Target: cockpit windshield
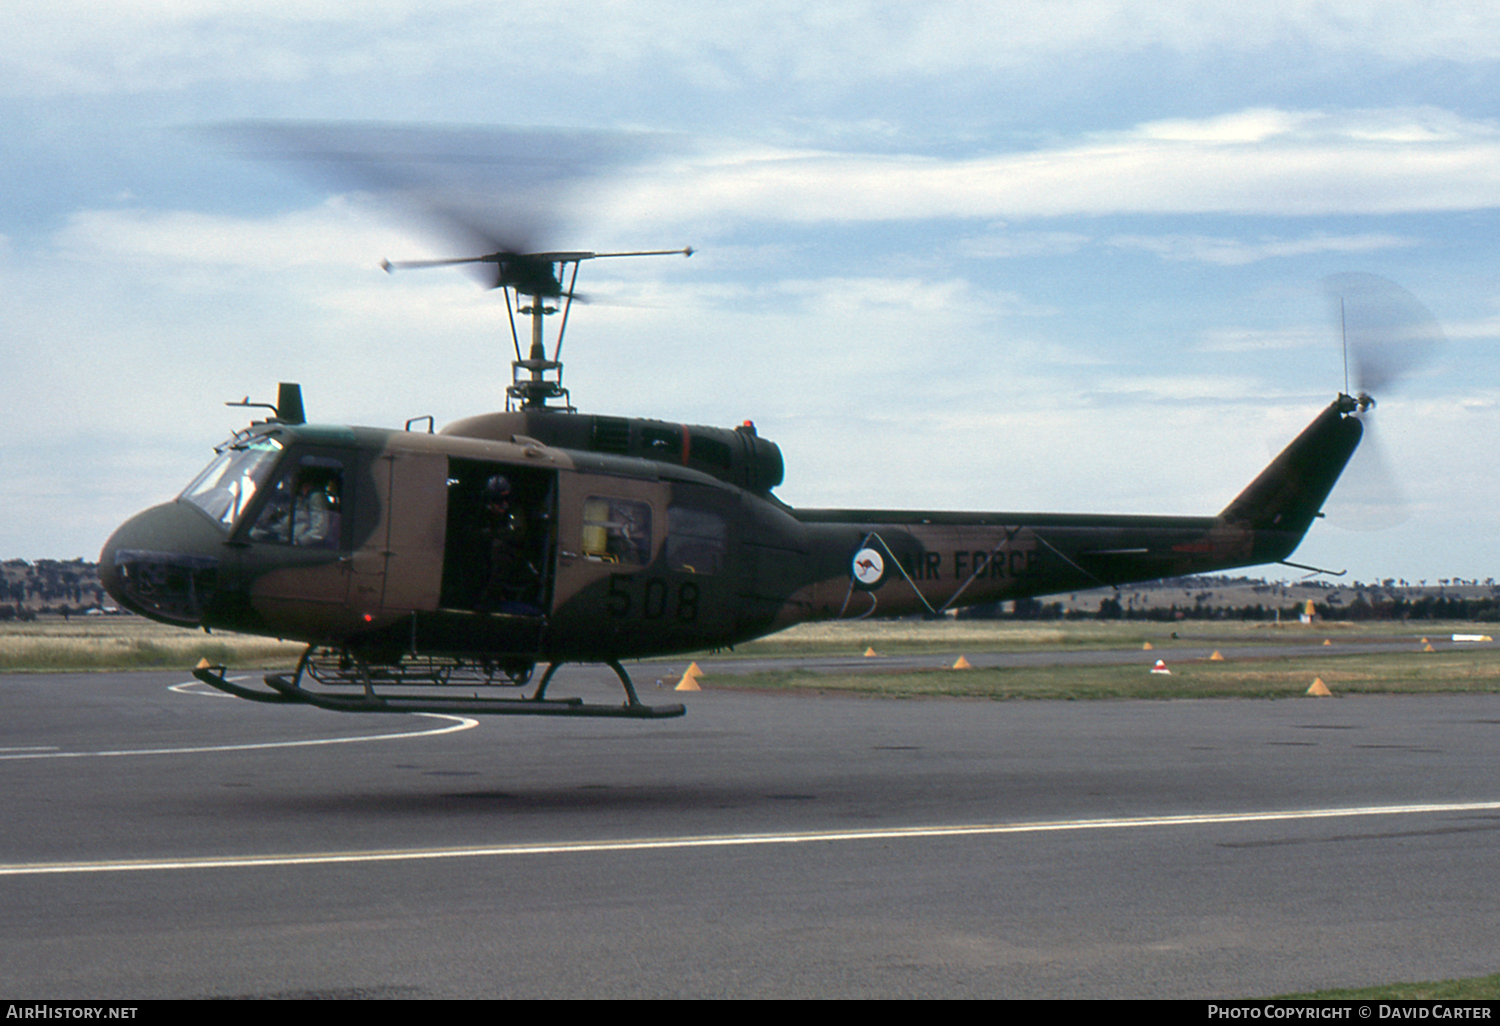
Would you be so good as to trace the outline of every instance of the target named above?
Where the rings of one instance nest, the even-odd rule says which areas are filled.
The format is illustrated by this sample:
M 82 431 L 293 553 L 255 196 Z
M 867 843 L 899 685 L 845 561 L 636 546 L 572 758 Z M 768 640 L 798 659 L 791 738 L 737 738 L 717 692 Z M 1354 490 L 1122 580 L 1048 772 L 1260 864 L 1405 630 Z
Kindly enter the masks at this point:
M 282 451 L 282 445 L 273 437 L 262 435 L 245 439 L 239 438 L 219 448 L 217 457 L 187 488 L 179 497 L 199 507 L 224 526 L 229 527 L 251 503 L 257 491 L 267 480 Z

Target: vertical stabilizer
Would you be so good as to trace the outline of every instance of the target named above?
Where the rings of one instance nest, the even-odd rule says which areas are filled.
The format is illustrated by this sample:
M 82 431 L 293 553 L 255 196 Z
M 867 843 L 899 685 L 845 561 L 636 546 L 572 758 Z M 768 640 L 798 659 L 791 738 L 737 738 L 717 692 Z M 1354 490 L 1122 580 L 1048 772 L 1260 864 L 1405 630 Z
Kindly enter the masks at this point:
M 1218 516 L 1226 524 L 1251 528 L 1257 533 L 1256 548 L 1267 547 L 1267 561 L 1281 559 L 1290 554 L 1310 526 L 1359 443 L 1364 426 L 1353 415 L 1359 401 L 1341 394 L 1248 486 Z

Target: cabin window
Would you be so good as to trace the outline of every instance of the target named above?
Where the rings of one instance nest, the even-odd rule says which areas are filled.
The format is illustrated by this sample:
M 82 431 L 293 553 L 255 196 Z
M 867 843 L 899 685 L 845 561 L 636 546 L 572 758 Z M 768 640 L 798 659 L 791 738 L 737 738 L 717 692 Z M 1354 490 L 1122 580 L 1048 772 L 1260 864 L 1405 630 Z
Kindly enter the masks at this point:
M 249 532 L 251 541 L 286 544 L 306 548 L 337 548 L 340 542 L 342 521 L 343 468 L 340 461 L 327 457 L 305 456 L 285 470 L 275 483 Z
M 189 485 L 180 498 L 197 506 L 224 526 L 232 525 L 250 505 L 261 486 L 265 483 L 282 451 L 280 443 L 270 437 L 259 437 L 220 450 L 214 461 Z
M 666 545 L 668 565 L 671 570 L 697 574 L 715 574 L 721 571 L 725 559 L 727 528 L 724 518 L 714 513 L 682 506 L 670 506 L 668 510 L 668 530 Z
M 596 561 L 646 566 L 651 558 L 651 508 L 647 502 L 609 497 L 591 496 L 584 501 L 582 549 L 586 557 Z

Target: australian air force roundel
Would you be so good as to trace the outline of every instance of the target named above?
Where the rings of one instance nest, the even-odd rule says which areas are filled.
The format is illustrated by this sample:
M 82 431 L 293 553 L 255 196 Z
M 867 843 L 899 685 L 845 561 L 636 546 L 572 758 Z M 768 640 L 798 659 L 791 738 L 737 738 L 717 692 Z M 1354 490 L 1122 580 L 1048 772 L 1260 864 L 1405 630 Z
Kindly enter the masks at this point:
M 884 559 L 877 550 L 867 547 L 858 551 L 853 558 L 851 567 L 854 580 L 861 588 L 872 589 L 878 587 L 883 580 L 885 573 Z

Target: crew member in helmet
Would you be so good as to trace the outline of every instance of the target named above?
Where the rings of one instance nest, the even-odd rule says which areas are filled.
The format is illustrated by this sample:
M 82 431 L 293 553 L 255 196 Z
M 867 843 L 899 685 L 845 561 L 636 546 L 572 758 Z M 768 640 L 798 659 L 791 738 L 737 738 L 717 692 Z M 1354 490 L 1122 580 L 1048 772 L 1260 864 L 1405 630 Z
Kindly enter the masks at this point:
M 482 533 L 488 548 L 489 570 L 486 582 L 476 607 L 482 611 L 512 611 L 505 608 L 531 598 L 538 572 L 528 562 L 527 540 L 528 528 L 525 513 L 515 502 L 511 483 L 505 475 L 496 474 L 487 479 L 481 491 L 484 508 Z

